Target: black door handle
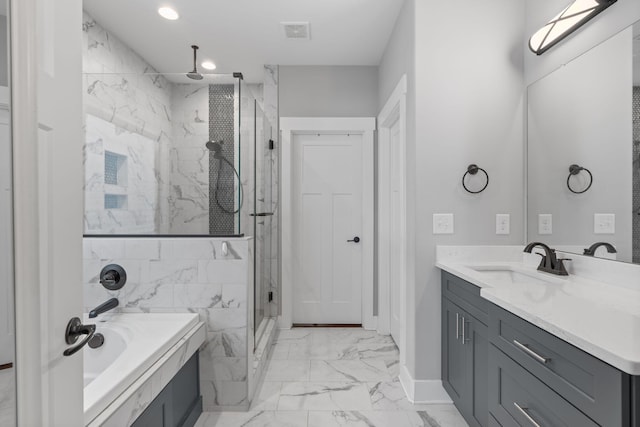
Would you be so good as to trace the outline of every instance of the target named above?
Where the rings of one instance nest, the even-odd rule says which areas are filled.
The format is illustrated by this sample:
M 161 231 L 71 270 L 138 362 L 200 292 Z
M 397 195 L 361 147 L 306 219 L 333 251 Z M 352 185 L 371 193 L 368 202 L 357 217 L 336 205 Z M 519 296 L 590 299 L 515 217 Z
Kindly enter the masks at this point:
M 360 242 L 360 238 L 357 236 L 355 237 L 351 240 L 347 240 L 347 242 L 353 242 L 358 243 Z
M 81 320 L 77 317 L 73 317 L 68 323 L 65 334 L 65 340 L 67 344 L 71 345 L 76 343 L 80 336 L 84 335 L 85 337 L 80 343 L 73 347 L 66 349 L 63 353 L 64 356 L 70 356 L 74 354 L 84 347 L 94 336 L 96 329 L 96 325 L 91 324 L 87 325 L 83 325 Z

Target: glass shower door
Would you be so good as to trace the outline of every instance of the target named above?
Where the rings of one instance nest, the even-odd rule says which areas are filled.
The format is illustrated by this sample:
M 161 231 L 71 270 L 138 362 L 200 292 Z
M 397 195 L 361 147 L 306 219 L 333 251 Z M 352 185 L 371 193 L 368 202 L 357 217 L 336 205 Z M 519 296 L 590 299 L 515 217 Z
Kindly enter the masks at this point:
M 255 235 L 254 243 L 255 247 L 254 269 L 255 281 L 254 293 L 255 309 L 254 317 L 255 339 L 256 346 L 259 341 L 264 328 L 264 319 L 271 316 L 270 309 L 271 295 L 270 291 L 272 230 L 273 212 L 271 201 L 271 179 L 272 171 L 270 159 L 271 151 L 268 139 L 265 135 L 267 126 L 263 109 L 256 99 L 255 104 L 255 146 L 254 183 L 255 187 L 254 200 L 255 211 L 254 215 Z

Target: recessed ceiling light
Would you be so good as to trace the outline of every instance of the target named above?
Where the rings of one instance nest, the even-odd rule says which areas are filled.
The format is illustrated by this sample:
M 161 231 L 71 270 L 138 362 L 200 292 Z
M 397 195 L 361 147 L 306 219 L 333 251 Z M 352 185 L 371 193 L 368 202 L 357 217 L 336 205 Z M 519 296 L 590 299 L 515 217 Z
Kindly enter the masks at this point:
M 173 9 L 169 7 L 162 7 L 158 9 L 158 13 L 164 18 L 170 20 L 176 20 L 179 18 L 179 14 Z
M 214 70 L 216 69 L 216 65 L 211 61 L 205 61 L 201 63 L 202 68 L 209 70 Z

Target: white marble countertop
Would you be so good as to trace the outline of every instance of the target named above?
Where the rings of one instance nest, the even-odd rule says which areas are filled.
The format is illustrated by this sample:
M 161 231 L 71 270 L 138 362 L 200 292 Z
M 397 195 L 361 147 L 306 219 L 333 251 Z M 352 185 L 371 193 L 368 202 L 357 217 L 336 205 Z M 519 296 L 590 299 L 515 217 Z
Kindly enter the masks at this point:
M 482 297 L 613 366 L 632 375 L 640 375 L 640 289 L 627 288 L 593 280 L 574 274 L 567 277 L 556 276 L 537 271 L 535 265 L 527 261 L 513 261 L 514 257 L 505 262 L 491 261 L 472 262 L 469 258 L 444 257 L 438 259 L 436 266 L 480 287 Z

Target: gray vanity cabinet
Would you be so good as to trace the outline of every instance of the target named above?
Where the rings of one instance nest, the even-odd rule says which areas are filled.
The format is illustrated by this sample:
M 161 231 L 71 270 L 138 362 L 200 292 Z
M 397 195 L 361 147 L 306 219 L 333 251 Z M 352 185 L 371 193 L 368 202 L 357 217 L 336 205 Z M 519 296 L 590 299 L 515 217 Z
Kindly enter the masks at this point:
M 467 422 L 470 426 L 508 427 L 514 426 L 617 427 L 640 427 L 640 377 L 631 376 L 517 316 L 480 297 L 480 288 L 449 273 L 442 271 L 442 384 Z
M 131 427 L 193 427 L 202 413 L 202 400 L 199 387 L 199 355 L 197 351 L 138 418 Z
M 488 329 L 486 325 L 486 305 L 480 297 L 478 288 L 465 282 L 461 282 L 458 278 L 447 273 L 443 273 L 442 302 L 442 372 L 443 384 L 458 409 L 470 425 L 484 427 L 488 426 L 487 374 Z

